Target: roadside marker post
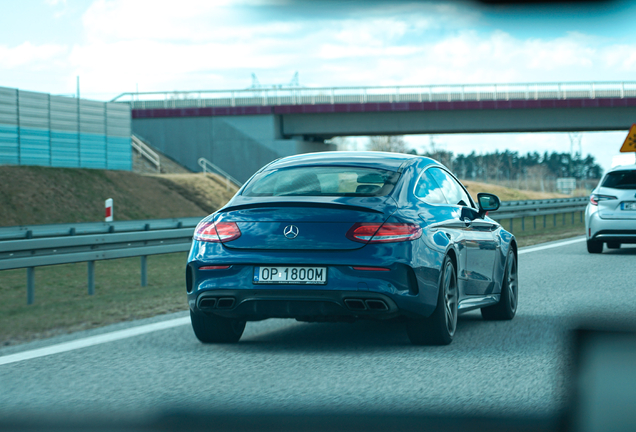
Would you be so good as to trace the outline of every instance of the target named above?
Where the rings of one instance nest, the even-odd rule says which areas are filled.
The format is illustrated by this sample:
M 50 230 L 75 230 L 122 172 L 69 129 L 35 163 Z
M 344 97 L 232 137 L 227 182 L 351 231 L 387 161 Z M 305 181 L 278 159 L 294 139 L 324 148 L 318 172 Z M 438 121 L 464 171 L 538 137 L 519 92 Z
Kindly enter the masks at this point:
M 108 222 L 112 222 L 113 220 L 113 200 L 114 199 L 110 198 L 105 201 L 105 221 Z
M 35 275 L 34 271 L 35 271 L 34 267 L 28 267 L 27 270 L 27 305 L 30 305 L 34 303 L 35 289 Z
M 140 260 L 141 262 L 141 286 L 146 288 L 147 284 L 147 256 L 141 256 Z
M 95 289 L 95 262 L 93 261 L 88 261 L 87 265 L 88 283 L 88 295 L 94 295 Z

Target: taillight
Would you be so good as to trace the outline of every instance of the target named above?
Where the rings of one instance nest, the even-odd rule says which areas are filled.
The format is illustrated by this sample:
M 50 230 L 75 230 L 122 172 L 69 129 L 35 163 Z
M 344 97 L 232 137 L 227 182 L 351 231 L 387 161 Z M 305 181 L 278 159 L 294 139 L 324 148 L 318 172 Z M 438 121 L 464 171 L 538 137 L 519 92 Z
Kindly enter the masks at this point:
M 590 204 L 597 206 L 600 201 L 612 200 L 616 200 L 619 199 L 615 196 L 593 194 L 590 195 Z
M 211 265 L 209 266 L 205 266 L 199 267 L 199 270 L 223 270 L 228 269 L 231 267 L 228 265 L 217 265 L 215 266 Z
M 237 239 L 242 235 L 237 224 L 233 222 L 219 222 L 215 223 L 211 222 L 202 222 L 196 228 L 194 236 L 194 240 L 209 242 L 228 242 Z
M 346 234 L 347 238 L 354 241 L 364 243 L 380 243 L 397 242 L 414 240 L 420 237 L 422 233 L 421 227 L 417 224 L 401 223 L 387 223 L 383 224 L 377 223 L 355 223 L 352 227 Z
M 590 204 L 597 206 L 598 204 L 598 199 L 596 195 L 595 194 L 591 194 L 590 197 Z

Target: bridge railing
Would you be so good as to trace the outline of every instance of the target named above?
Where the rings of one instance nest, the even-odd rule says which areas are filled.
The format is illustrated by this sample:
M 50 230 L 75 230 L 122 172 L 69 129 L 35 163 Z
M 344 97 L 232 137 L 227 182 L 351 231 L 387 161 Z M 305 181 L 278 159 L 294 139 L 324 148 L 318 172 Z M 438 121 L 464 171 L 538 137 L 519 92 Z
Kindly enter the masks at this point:
M 243 184 L 225 171 L 205 158 L 202 157 L 198 159 L 198 163 L 202 168 L 203 174 L 208 172 L 213 173 L 215 172 L 226 178 L 226 190 L 229 191 L 230 189 L 230 183 L 234 184 L 240 188 Z
M 161 173 L 161 165 L 160 156 L 155 152 L 137 136 L 133 134 L 131 138 L 131 144 L 134 149 L 144 158 L 150 162 L 155 168 L 158 173 Z
M 571 99 L 588 99 L 636 97 L 636 81 L 624 82 L 535 83 L 408 86 L 356 87 L 335 87 L 313 88 L 298 87 L 290 88 L 266 88 L 231 90 L 199 90 L 195 91 L 123 93 L 112 100 L 129 103 L 133 109 L 209 107 L 262 106 L 332 104 L 363 103 L 435 102 L 514 100 Z

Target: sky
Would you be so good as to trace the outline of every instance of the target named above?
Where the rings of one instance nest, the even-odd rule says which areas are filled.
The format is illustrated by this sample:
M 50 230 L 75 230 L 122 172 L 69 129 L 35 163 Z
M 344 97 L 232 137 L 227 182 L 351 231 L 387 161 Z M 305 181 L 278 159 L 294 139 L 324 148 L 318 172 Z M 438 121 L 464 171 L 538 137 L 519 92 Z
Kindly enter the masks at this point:
M 239 89 L 251 86 L 253 72 L 262 84 L 287 84 L 298 71 L 300 84 L 307 87 L 547 82 L 636 81 L 636 1 L 603 2 L 589 6 L 582 5 L 478 7 L 466 2 L 355 0 L 350 1 L 246 0 L 23 0 L 19 2 L 0 0 L 0 86 L 74 96 L 79 75 L 81 97 L 106 101 L 123 92 L 150 91 Z M 521 152 L 571 149 L 568 133 L 525 134 L 442 135 L 434 138 L 438 145 L 456 153 L 483 152 L 508 149 Z M 591 153 L 607 169 L 628 131 L 583 133 L 582 146 L 584 154 Z M 409 136 L 406 141 L 421 152 L 429 145 L 429 136 Z

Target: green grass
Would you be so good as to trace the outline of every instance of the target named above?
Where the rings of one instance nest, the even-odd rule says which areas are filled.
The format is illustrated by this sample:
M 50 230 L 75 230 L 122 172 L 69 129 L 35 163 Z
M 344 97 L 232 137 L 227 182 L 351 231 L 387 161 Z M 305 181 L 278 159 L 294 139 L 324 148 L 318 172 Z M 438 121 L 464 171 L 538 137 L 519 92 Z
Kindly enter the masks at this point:
M 141 288 L 140 283 L 140 258 L 132 258 L 107 261 L 96 261 L 95 266 L 95 293 L 92 297 L 87 294 L 87 263 L 41 267 L 35 268 L 35 302 L 31 305 L 26 304 L 26 269 L 2 271 L 0 275 L 0 345 L 9 345 L 52 336 L 58 334 L 98 327 L 118 322 L 143 318 L 187 309 L 184 275 L 187 253 L 148 256 L 148 286 Z
M 87 295 L 87 263 L 40 267 L 35 269 L 35 301 L 33 305 L 26 306 L 26 269 L 0 271 L 0 345 L 10 345 L 70 332 L 98 327 L 118 322 L 144 318 L 166 313 L 187 310 L 184 275 L 187 253 L 148 256 L 148 287 L 140 287 L 140 258 L 132 258 L 108 261 L 96 261 L 95 266 L 95 296 Z M 558 215 L 556 227 L 552 216 L 547 216 L 547 226 L 543 229 L 543 217 L 537 217 L 535 230 L 532 217 L 525 219 L 525 230 L 522 230 L 521 218 L 513 221 L 513 232 L 517 238 L 520 247 L 577 236 L 584 234 L 584 225 L 576 213 L 574 225 L 571 214 L 566 214 L 564 224 L 562 215 Z M 506 229 L 510 228 L 510 220 L 500 221 Z

